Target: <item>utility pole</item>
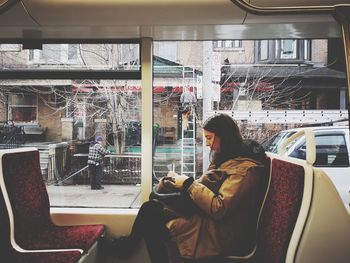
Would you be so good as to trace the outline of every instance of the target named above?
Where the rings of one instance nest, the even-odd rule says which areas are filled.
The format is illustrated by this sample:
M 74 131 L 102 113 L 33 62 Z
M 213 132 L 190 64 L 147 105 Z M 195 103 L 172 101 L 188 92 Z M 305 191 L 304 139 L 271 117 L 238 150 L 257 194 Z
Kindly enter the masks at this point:
M 203 122 L 209 117 L 208 113 L 214 110 L 217 110 L 218 104 L 220 100 L 220 79 L 221 75 L 220 71 L 221 67 L 221 54 L 218 52 L 213 52 L 213 46 L 212 41 L 203 41 L 203 77 L 202 81 L 203 89 L 202 93 L 203 95 Z M 209 163 L 209 156 L 210 150 L 205 145 L 205 140 L 203 140 L 203 171 L 207 170 Z

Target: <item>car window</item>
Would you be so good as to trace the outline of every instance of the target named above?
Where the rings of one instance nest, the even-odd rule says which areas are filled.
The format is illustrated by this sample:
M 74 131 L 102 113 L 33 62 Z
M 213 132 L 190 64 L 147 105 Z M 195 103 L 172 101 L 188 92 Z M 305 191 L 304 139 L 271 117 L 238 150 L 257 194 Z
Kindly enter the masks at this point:
M 283 141 L 291 136 L 296 132 L 294 131 L 291 131 L 287 132 L 281 132 L 275 135 L 265 142 L 262 145 L 267 152 L 277 153 L 279 147 Z
M 315 135 L 316 145 L 316 160 L 313 166 L 328 167 L 349 167 L 349 157 L 346 145 L 344 134 L 331 134 L 327 135 Z M 306 146 L 304 140 L 300 145 L 295 148 L 289 155 L 289 156 L 301 159 L 306 159 Z

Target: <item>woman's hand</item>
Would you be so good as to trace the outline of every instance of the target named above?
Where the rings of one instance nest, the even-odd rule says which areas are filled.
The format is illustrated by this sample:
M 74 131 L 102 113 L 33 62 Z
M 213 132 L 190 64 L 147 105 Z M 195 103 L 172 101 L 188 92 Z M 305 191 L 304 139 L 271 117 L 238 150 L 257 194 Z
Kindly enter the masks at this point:
M 173 177 L 180 176 L 180 175 L 173 171 L 169 171 L 167 174 L 167 177 Z
M 187 177 L 189 176 L 183 175 L 179 175 L 172 177 L 175 179 L 174 186 L 176 189 L 181 190 L 183 186 L 184 181 L 189 178 Z

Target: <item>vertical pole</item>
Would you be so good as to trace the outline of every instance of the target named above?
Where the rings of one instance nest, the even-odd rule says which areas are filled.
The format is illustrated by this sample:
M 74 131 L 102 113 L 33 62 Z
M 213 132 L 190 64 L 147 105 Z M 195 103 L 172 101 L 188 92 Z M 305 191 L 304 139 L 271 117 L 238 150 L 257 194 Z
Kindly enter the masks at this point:
M 203 41 L 203 77 L 202 81 L 203 89 L 203 123 L 209 115 L 209 112 L 212 112 L 214 110 L 219 110 L 219 108 L 213 108 L 213 102 L 217 102 L 217 105 L 219 105 L 220 97 L 220 74 L 221 54 L 218 52 L 213 52 L 213 46 L 212 41 Z M 209 155 L 210 151 L 208 147 L 205 146 L 205 140 L 203 140 L 203 171 L 207 170 L 209 163 Z
M 141 150 L 142 154 L 141 155 L 141 201 L 142 203 L 148 200 L 152 187 L 152 180 L 153 158 L 152 152 L 153 142 L 152 138 L 153 112 L 152 104 L 153 88 L 153 68 L 152 45 L 152 38 L 143 38 L 141 41 L 141 76 L 142 97 L 141 102 L 142 118 Z
M 335 7 L 335 11 L 334 16 L 335 18 L 341 26 L 343 42 L 344 46 L 344 51 L 346 67 L 347 83 L 347 84 L 346 107 L 348 111 L 348 116 L 349 128 L 350 126 L 350 24 L 349 26 L 350 20 L 350 6 L 348 5 L 341 5 Z
M 203 118 L 203 123 L 208 116 L 208 112 L 212 110 L 211 104 L 212 104 L 210 89 L 212 83 L 211 82 L 212 78 L 211 75 L 212 71 L 211 69 L 212 47 L 212 42 L 210 41 L 204 41 L 203 44 L 203 74 L 202 83 L 203 87 L 202 92 L 203 100 L 203 104 L 202 108 L 203 112 L 202 114 Z M 203 171 L 207 170 L 209 165 L 209 157 L 210 151 L 208 147 L 206 147 L 205 141 L 203 138 L 203 168 L 202 166 Z
M 344 46 L 345 58 L 346 65 L 347 85 L 347 94 L 346 99 L 347 97 L 346 104 L 347 105 L 346 107 L 348 111 L 348 116 L 349 126 L 350 128 L 350 35 L 349 20 L 345 20 L 347 21 L 343 21 L 341 25 L 342 29 L 342 33 Z

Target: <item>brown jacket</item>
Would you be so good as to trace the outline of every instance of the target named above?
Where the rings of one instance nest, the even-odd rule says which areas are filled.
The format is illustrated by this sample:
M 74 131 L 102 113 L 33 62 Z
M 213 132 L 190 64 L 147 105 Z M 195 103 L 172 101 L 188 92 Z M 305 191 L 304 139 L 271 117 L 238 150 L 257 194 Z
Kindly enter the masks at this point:
M 257 190 L 262 172 L 262 165 L 254 160 L 246 158 L 236 158 L 225 162 L 216 169 L 210 169 L 198 179 L 188 188 L 188 192 L 191 198 L 194 202 L 204 213 L 200 215 L 197 214 L 187 218 L 179 217 L 168 222 L 167 226 L 170 231 L 172 238 L 177 244 L 180 253 L 182 257 L 195 259 L 222 254 L 248 255 L 254 247 L 255 243 L 256 224 L 259 207 L 257 197 Z

